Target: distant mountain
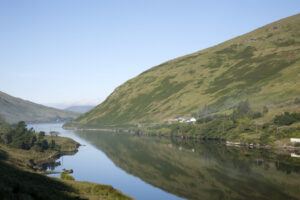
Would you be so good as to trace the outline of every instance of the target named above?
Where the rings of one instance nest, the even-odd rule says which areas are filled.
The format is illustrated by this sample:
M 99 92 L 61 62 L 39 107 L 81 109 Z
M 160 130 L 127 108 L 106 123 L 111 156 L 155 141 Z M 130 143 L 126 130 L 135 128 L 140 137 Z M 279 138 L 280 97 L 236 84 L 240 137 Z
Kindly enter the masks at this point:
M 0 115 L 6 122 L 11 123 L 15 123 L 19 121 L 34 122 L 56 122 L 69 121 L 79 116 L 79 114 L 73 112 L 56 109 L 44 106 L 39 104 L 33 103 L 29 101 L 14 97 L 0 91 Z
M 260 111 L 267 105 L 270 112 L 265 117 L 269 120 L 275 115 L 284 111 L 294 112 L 300 110 L 300 104 L 293 104 L 294 100 L 300 95 L 300 13 L 270 24 L 253 31 L 220 44 L 191 54 L 168 61 L 146 71 L 115 89 L 113 93 L 102 103 L 90 111 L 81 116 L 67 126 L 92 127 L 130 125 L 141 123 L 159 123 L 164 121 L 168 118 L 177 116 L 206 115 L 220 113 L 230 113 L 239 102 L 248 100 L 253 110 Z
M 85 113 L 89 111 L 95 107 L 96 106 L 89 105 L 85 105 L 87 106 L 71 106 L 67 108 L 63 109 L 65 110 L 73 112 L 81 113 Z

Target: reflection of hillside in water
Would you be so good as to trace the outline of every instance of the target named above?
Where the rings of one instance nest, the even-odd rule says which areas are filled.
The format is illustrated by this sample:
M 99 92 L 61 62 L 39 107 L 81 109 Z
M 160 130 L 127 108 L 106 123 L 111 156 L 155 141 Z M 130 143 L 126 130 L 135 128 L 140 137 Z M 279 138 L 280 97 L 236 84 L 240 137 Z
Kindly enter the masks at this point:
M 190 199 L 299 199 L 300 181 L 300 159 L 292 158 L 288 155 L 279 155 L 263 150 L 251 150 L 228 147 L 221 143 L 214 142 L 196 141 L 164 138 L 135 136 L 120 134 L 93 132 L 79 132 L 78 134 L 106 153 L 109 158 L 118 166 L 127 172 L 136 176 L 153 185 L 173 194 Z

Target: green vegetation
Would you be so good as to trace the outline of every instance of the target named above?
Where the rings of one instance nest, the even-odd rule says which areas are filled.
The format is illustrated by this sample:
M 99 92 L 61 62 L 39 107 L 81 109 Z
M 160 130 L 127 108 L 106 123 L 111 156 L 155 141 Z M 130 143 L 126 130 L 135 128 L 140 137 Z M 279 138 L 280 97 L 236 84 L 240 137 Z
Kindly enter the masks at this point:
M 215 139 L 228 140 L 243 143 L 265 145 L 271 145 L 277 148 L 278 144 L 273 143 L 276 141 L 285 140 L 284 144 L 289 144 L 286 140 L 292 137 L 300 137 L 300 126 L 286 126 L 300 121 L 300 113 L 293 113 L 291 114 L 287 112 L 281 115 L 277 115 L 270 123 L 258 123 L 264 116 L 268 114 L 268 109 L 266 108 L 261 112 L 253 112 L 248 101 L 242 101 L 237 105 L 232 114 L 221 114 L 205 117 L 201 117 L 197 120 L 196 124 L 182 123 L 177 122 L 145 126 L 138 129 L 133 129 L 136 133 L 141 134 L 163 135 L 177 137 L 181 136 L 189 138 Z
M 19 199 L 23 200 L 27 199 L 38 200 L 76 200 L 92 199 L 103 200 L 128 200 L 133 199 L 123 194 L 119 191 L 115 189 L 110 186 L 91 183 L 65 180 L 54 178 L 47 177 L 43 175 L 15 167 L 13 163 L 6 161 L 6 154 L 0 149 L 0 199 Z
M 64 154 L 71 154 L 76 153 L 79 146 L 79 144 L 73 140 L 69 138 L 45 135 L 45 132 L 36 132 L 32 129 L 27 129 L 26 124 L 22 121 L 14 125 L 10 125 L 4 122 L 0 127 L 0 145 L 1 149 L 7 152 L 9 158 L 10 158 L 16 162 L 14 163 L 21 167 L 28 168 L 40 171 L 43 171 L 46 164 L 54 164 L 56 159 L 60 156 Z
M 17 124 L 12 126 L 5 123 L 0 126 L 0 144 L 2 144 L 6 145 L 10 147 L 26 150 L 31 150 L 31 149 L 38 152 L 43 152 L 47 150 L 52 151 L 59 151 L 63 148 L 62 147 L 61 145 L 56 144 L 57 137 L 49 136 L 45 137 L 45 132 L 41 132 L 37 133 L 32 129 L 27 129 L 26 125 L 24 121 L 22 121 Z M 74 143 L 72 143 L 74 151 L 76 149 L 78 144 L 74 145 Z
M 300 113 L 294 113 L 290 114 L 289 112 L 285 112 L 285 113 L 281 115 L 277 115 L 274 120 L 274 123 L 277 125 L 290 125 L 296 122 L 299 122 L 300 120 Z
M 70 174 L 66 172 L 62 172 L 61 175 L 61 179 L 66 180 L 75 180 Z
M 1 124 L 0 129 L 0 199 L 22 199 L 50 200 L 55 199 L 59 200 L 78 199 L 98 199 L 103 200 L 118 199 L 132 199 L 119 191 L 109 186 L 85 182 L 74 181 L 74 178 L 70 175 L 66 173 L 61 173 L 61 179 L 47 177 L 44 175 L 38 173 L 34 170 L 43 170 L 37 165 L 49 162 L 55 162 L 56 158 L 64 152 L 76 152 L 78 145 L 76 142 L 71 139 L 54 136 L 48 136 L 43 132 L 36 133 L 33 129 L 27 129 L 24 122 L 20 122 L 16 125 L 9 125 L 5 123 Z
M 79 116 L 79 114 L 77 113 L 52 108 L 37 104 L 11 96 L 0 91 L 0 119 L 2 115 L 2 118 L 7 122 L 11 124 L 19 121 L 34 122 L 54 122 L 69 121 Z
M 298 135 L 297 123 L 293 123 L 290 132 L 283 128 L 277 129 L 278 124 L 273 122 L 275 117 L 285 112 L 300 112 L 300 90 L 299 86 L 300 60 L 300 14 L 277 21 L 249 33 L 204 50 L 172 60 L 168 61 L 150 69 L 120 86 L 101 104 L 72 122 L 66 123 L 64 127 L 75 128 L 106 128 L 113 129 L 124 128 L 138 131 L 157 132 L 158 128 L 163 134 L 198 136 L 242 140 L 260 143 L 264 141 L 275 141 L 283 135 L 284 139 L 291 135 Z M 204 119 L 211 121 L 204 123 L 200 123 L 195 126 L 181 125 L 174 125 L 170 126 L 163 123 L 168 119 L 177 116 L 186 117 L 193 116 L 197 117 L 199 122 Z M 248 108 L 251 104 L 251 112 Z M 244 101 L 244 105 L 239 104 Z

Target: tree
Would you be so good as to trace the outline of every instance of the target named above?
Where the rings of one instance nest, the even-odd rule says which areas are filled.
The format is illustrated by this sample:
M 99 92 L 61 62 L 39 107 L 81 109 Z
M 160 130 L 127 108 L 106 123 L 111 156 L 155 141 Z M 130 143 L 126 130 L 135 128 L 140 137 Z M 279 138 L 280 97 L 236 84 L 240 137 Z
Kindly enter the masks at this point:
M 289 112 L 285 112 L 284 114 L 275 116 L 274 121 L 275 124 L 278 125 L 290 125 L 294 123 L 295 122 L 300 121 L 300 113 L 294 113 L 290 114 Z
M 46 133 L 42 131 L 40 133 L 39 131 L 38 137 L 39 142 L 40 141 L 44 138 L 45 134 Z
M 55 131 L 51 131 L 50 133 L 51 137 L 55 137 L 53 136 L 57 137 L 59 134 L 59 132 Z
M 51 140 L 50 148 L 53 150 L 54 148 L 55 150 L 56 143 L 55 145 L 55 140 Z
M 250 105 L 248 101 L 248 100 L 244 101 L 241 101 L 238 105 L 236 109 L 233 114 L 234 117 L 237 118 L 243 118 L 249 115 L 251 110 Z
M 300 104 L 300 98 L 296 98 L 294 102 L 296 104 Z
M 42 150 L 47 150 L 49 147 L 47 140 L 44 139 L 41 144 L 42 146 Z
M 267 106 L 264 106 L 263 111 L 263 113 L 267 113 L 269 111 Z
M 20 121 L 19 123 L 18 121 L 17 128 L 23 129 L 26 129 L 27 125 L 26 124 L 24 121 Z
M 34 146 L 36 141 L 37 141 L 37 139 L 35 135 L 33 135 L 31 141 L 31 146 Z

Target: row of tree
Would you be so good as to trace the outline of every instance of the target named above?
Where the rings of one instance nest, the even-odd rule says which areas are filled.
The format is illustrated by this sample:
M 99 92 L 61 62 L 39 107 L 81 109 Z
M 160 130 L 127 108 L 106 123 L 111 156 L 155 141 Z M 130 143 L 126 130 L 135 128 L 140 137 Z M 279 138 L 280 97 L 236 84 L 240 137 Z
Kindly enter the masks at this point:
M 41 152 L 50 149 L 54 149 L 57 147 L 54 140 L 53 141 L 52 139 L 50 143 L 45 137 L 45 132 L 35 132 L 34 129 L 28 129 L 25 122 L 23 121 L 22 121 L 15 125 L 10 125 L 5 123 L 1 124 L 0 129 L 0 143 L 16 148 L 27 150 L 33 149 L 39 152 Z

